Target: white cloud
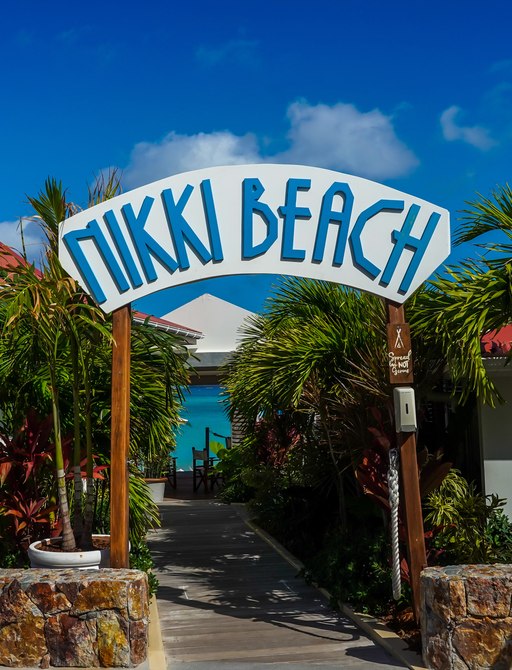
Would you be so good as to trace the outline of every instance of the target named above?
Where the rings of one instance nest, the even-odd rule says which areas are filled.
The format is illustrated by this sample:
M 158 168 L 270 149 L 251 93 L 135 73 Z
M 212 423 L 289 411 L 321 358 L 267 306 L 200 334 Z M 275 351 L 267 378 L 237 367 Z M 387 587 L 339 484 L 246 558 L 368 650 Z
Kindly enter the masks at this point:
M 37 263 L 40 260 L 44 245 L 44 236 L 37 224 L 33 221 L 29 219 L 23 219 L 23 234 L 26 252 L 29 261 Z M 0 222 L 0 242 L 12 248 L 16 251 L 21 254 L 23 248 L 20 227 L 20 220 L 15 221 L 6 221 Z
M 488 150 L 496 145 L 496 141 L 491 137 L 488 129 L 480 126 L 464 126 L 457 124 L 455 119 L 462 111 L 459 107 L 454 105 L 444 110 L 440 117 L 440 121 L 444 139 L 448 141 L 461 141 L 471 145 L 483 151 Z
M 291 126 L 288 136 L 290 140 L 290 148 L 275 158 L 282 162 L 302 163 L 345 171 L 373 179 L 385 179 L 405 175 L 418 165 L 418 158 L 397 138 L 390 118 L 376 110 L 361 113 L 354 105 L 341 103 L 332 106 L 322 105 L 311 106 L 306 103 L 295 102 L 288 109 L 288 116 Z
M 133 150 L 128 167 L 124 170 L 123 183 L 128 189 L 174 174 L 196 169 L 221 165 L 228 165 L 261 162 L 256 139 L 252 134 L 237 136 L 227 131 L 208 133 L 200 133 L 188 136 L 170 132 L 160 143 L 138 143 Z
M 126 188 L 133 188 L 181 172 L 220 165 L 269 162 L 301 163 L 344 171 L 372 179 L 386 179 L 406 175 L 418 165 L 419 161 L 411 150 L 396 136 L 391 118 L 376 110 L 361 113 L 354 105 L 339 103 L 333 106 L 321 105 L 313 106 L 303 102 L 296 102 L 287 109 L 291 128 L 288 133 L 289 147 L 285 151 L 272 155 L 262 155 L 256 137 L 252 134 L 238 136 L 228 131 L 182 135 L 171 132 L 161 142 L 136 144 L 132 152 L 129 164 L 124 171 L 123 183 Z

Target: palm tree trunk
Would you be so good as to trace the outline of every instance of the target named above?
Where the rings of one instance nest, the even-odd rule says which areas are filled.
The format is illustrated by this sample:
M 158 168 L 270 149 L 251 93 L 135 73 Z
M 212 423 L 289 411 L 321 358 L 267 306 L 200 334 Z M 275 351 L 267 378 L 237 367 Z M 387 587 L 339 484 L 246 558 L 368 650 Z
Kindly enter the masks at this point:
M 72 367 L 73 416 L 74 428 L 73 456 L 74 502 L 73 527 L 75 535 L 76 541 L 80 541 L 82 534 L 83 521 L 82 510 L 82 504 L 83 488 L 81 472 L 80 414 L 80 394 L 78 348 L 78 344 L 75 335 L 71 334 L 70 344 Z
M 60 416 L 58 402 L 58 393 L 54 371 L 50 371 L 53 418 L 55 442 L 55 462 L 57 474 L 57 486 L 60 512 L 62 523 L 62 549 L 65 551 L 73 551 L 76 547 L 75 539 L 71 525 L 66 485 L 61 433 Z
M 328 414 L 324 398 L 321 397 L 319 401 L 319 409 L 322 426 L 325 434 L 331 458 L 337 475 L 335 480 L 338 497 L 338 511 L 340 518 L 342 532 L 345 533 L 347 529 L 347 517 L 343 476 L 343 472 L 339 470 L 337 460 L 334 451 L 329 427 Z
M 84 522 L 82 532 L 82 544 L 84 549 L 92 548 L 92 531 L 94 511 L 95 491 L 95 484 L 93 476 L 93 452 L 92 435 L 91 412 L 91 389 L 88 371 L 85 372 L 85 415 L 86 449 L 87 454 L 86 463 L 86 473 L 87 479 L 86 496 L 84 516 Z

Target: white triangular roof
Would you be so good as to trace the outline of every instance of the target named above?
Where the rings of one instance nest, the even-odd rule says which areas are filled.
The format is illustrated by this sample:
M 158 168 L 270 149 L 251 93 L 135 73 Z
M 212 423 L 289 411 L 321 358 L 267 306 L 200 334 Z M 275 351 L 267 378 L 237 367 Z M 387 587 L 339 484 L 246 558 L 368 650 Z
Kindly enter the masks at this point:
M 185 323 L 191 328 L 204 333 L 204 338 L 198 341 L 197 353 L 216 352 L 229 352 L 235 350 L 240 338 L 238 331 L 244 320 L 254 314 L 250 311 L 210 294 L 206 293 L 162 316 L 163 319 L 178 323 Z

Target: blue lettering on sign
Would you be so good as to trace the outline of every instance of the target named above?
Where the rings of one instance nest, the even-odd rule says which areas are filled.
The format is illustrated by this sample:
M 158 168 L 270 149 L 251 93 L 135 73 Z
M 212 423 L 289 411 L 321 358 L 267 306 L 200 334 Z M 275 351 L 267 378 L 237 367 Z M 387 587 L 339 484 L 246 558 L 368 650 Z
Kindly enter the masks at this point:
M 113 210 L 108 210 L 103 216 L 110 234 L 114 242 L 129 278 L 133 288 L 138 288 L 143 284 L 143 280 L 133 260 L 132 256 Z
M 278 208 L 279 213 L 284 219 L 281 260 L 302 261 L 305 259 L 305 251 L 294 249 L 293 245 L 296 219 L 307 219 L 311 218 L 311 212 L 309 208 L 305 207 L 297 207 L 297 191 L 306 191 L 311 188 L 311 179 L 290 179 L 287 181 L 285 205 Z
M 278 229 L 277 218 L 268 205 L 259 201 L 259 199 L 265 190 L 259 179 L 255 178 L 247 178 L 243 180 L 242 201 L 242 260 L 248 260 L 264 254 L 268 250 L 277 239 Z M 258 245 L 254 245 L 254 240 L 253 229 L 254 221 L 253 216 L 255 212 L 259 214 L 267 226 L 267 234 L 264 240 Z
M 212 260 L 215 264 L 224 260 L 216 212 L 211 185 L 211 181 L 209 179 L 201 181 L 201 191 L 206 222 L 212 257 Z
M 413 252 L 413 256 L 406 272 L 398 289 L 399 293 L 406 293 L 410 287 L 415 274 L 424 255 L 439 221 L 441 215 L 435 212 L 431 214 L 428 221 L 422 236 L 418 238 L 411 235 L 411 231 L 420 210 L 420 206 L 413 204 L 409 210 L 401 230 L 395 230 L 392 234 L 392 239 L 395 245 L 383 273 L 379 283 L 384 286 L 388 285 L 396 269 L 397 265 L 404 250 L 407 249 Z
M 136 216 L 130 203 L 128 203 L 121 208 L 122 213 L 144 273 L 148 282 L 156 281 L 158 277 L 151 257 L 154 258 L 172 274 L 178 267 L 177 263 L 145 229 L 149 214 L 155 199 L 146 195 L 138 215 Z
M 322 263 L 324 254 L 328 230 L 328 226 L 332 223 L 339 225 L 339 227 L 333 260 L 333 266 L 339 267 L 343 264 L 344 256 L 353 204 L 353 194 L 348 184 L 341 182 L 335 182 L 326 192 L 323 197 L 319 220 L 314 247 L 312 259 L 313 263 Z M 333 211 L 333 200 L 336 195 L 342 195 L 344 199 L 343 203 L 343 207 L 341 211 Z
M 192 185 L 187 185 L 184 190 L 177 203 L 176 203 L 171 189 L 165 189 L 161 194 L 167 219 L 169 229 L 181 271 L 189 268 L 190 264 L 185 245 L 185 242 L 203 265 L 212 260 L 212 255 L 206 248 L 187 222 L 183 215 L 183 211 L 193 191 Z
M 381 199 L 360 212 L 351 229 L 354 206 L 354 195 L 348 183 L 335 181 L 324 191 L 320 207 L 297 203 L 311 197 L 312 179 L 293 178 L 287 179 L 284 204 L 271 206 L 262 200 L 266 189 L 257 177 L 243 179 L 242 186 L 241 236 L 241 261 L 250 261 L 263 255 L 278 241 L 280 216 L 282 220 L 281 261 L 303 263 L 311 252 L 311 263 L 326 263 L 335 267 L 343 266 L 348 242 L 353 266 L 384 288 L 395 278 L 399 264 L 405 269 L 397 292 L 404 294 L 409 292 L 441 217 L 437 212 L 431 213 L 421 236 L 411 234 L 421 209 L 419 204 L 411 204 L 401 226 L 391 232 L 391 251 L 383 271 L 372 260 L 369 251 L 373 237 L 367 227 L 370 221 L 385 211 L 400 215 L 404 210 L 404 200 Z M 179 195 L 170 188 L 163 189 L 160 194 L 161 209 L 152 215 L 156 198 L 145 196 L 137 213 L 129 202 L 118 210 L 104 209 L 103 220 L 91 219 L 83 229 L 71 231 L 63 235 L 63 242 L 94 299 L 100 304 L 108 300 L 88 253 L 94 247 L 119 294 L 159 279 L 159 266 L 171 274 L 191 267 L 190 252 L 203 264 L 224 262 L 224 256 L 220 225 L 211 180 L 205 178 L 196 186 L 186 185 Z M 299 220 L 310 220 L 319 210 L 315 234 L 308 222 L 308 239 L 314 238 L 313 249 L 302 249 L 295 241 Z M 169 251 L 147 230 L 149 220 L 166 228 L 158 218 L 164 213 L 170 237 L 166 236 Z M 205 244 L 196 233 L 197 226 L 188 222 L 187 207 L 189 212 L 197 212 L 208 238 Z M 336 227 L 332 234 L 334 249 L 325 255 L 331 225 Z M 405 252 L 408 262 L 407 268 L 401 258 Z M 353 281 L 350 271 L 347 279 Z
M 106 301 L 106 296 L 95 275 L 85 254 L 80 246 L 80 242 L 92 239 L 102 259 L 104 264 L 120 293 L 130 290 L 130 286 L 109 246 L 106 241 L 97 221 L 93 219 L 81 230 L 71 231 L 63 236 L 63 242 L 71 255 L 94 299 L 100 304 Z
M 404 208 L 404 202 L 399 200 L 393 200 L 381 199 L 378 202 L 364 210 L 358 217 L 351 233 L 349 239 L 354 265 L 366 274 L 373 280 L 380 274 L 381 270 L 368 259 L 365 256 L 362 248 L 361 237 L 364 227 L 369 220 L 378 214 L 383 211 L 402 212 Z

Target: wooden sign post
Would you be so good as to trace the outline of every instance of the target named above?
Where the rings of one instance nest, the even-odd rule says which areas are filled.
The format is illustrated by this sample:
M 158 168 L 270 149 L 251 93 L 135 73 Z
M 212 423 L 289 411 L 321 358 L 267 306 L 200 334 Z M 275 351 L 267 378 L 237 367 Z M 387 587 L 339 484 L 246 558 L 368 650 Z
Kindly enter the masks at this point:
M 400 468 L 403 497 L 402 498 L 406 528 L 409 565 L 415 618 L 419 622 L 420 604 L 420 572 L 426 565 L 426 555 L 418 469 L 416 450 L 416 438 L 414 432 L 397 432 L 397 445 L 400 455 Z M 411 385 L 413 381 L 413 368 L 411 344 L 408 324 L 406 324 L 403 306 L 387 300 L 386 304 L 388 320 L 388 360 L 390 380 L 390 384 L 405 386 Z
M 117 309 L 113 313 L 113 333 L 112 384 L 111 436 L 110 499 L 111 534 L 110 543 L 110 563 L 113 568 L 129 568 L 128 460 L 129 456 L 130 415 L 130 350 L 131 328 L 131 310 L 129 305 Z
M 130 303 L 159 291 L 208 278 L 262 274 L 280 274 L 330 281 L 380 296 L 388 302 L 390 343 L 389 358 L 393 384 L 411 384 L 412 364 L 401 302 L 405 301 L 450 254 L 450 216 L 447 210 L 390 187 L 335 171 L 303 165 L 252 164 L 212 167 L 171 176 L 123 193 L 65 219 L 59 229 L 59 259 L 64 269 L 73 277 L 106 313 L 114 312 L 114 347 L 112 385 L 111 528 L 111 565 L 124 568 L 128 563 L 128 483 L 130 355 Z M 418 606 L 419 571 L 424 564 L 424 546 L 414 434 L 398 434 L 398 442 L 402 450 L 402 472 L 414 597 Z M 299 218 L 308 218 L 312 224 L 301 228 L 295 225 Z M 341 224 L 333 247 L 332 224 Z M 301 207 L 296 203 L 300 191 Z

